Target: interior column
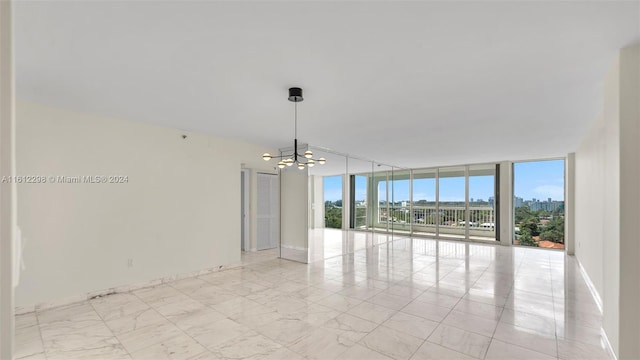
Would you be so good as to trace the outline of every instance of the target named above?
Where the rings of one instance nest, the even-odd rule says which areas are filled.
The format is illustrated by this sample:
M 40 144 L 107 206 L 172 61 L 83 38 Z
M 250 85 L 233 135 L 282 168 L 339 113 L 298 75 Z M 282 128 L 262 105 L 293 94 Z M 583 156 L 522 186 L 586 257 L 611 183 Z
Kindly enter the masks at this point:
M 500 244 L 506 246 L 511 246 L 513 238 L 513 164 L 509 161 L 504 161 L 500 163 L 499 196 L 500 216 L 499 214 L 500 227 L 499 234 L 500 240 Z

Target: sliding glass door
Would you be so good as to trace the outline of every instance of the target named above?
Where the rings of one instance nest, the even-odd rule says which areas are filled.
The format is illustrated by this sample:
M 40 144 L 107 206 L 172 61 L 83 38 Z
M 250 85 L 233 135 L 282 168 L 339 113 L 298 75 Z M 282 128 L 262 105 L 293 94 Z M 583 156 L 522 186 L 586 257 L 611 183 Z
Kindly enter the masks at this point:
M 436 205 L 436 173 L 437 169 L 421 169 L 413 171 L 412 178 L 412 229 L 414 234 L 422 235 L 437 236 L 436 228 L 439 218 Z
M 495 179 L 496 169 L 496 164 L 489 164 L 487 165 L 472 165 L 468 167 L 469 211 L 469 238 L 479 240 L 492 239 L 496 239 L 495 192 L 496 183 Z
M 350 194 L 351 195 L 352 213 L 351 228 L 358 229 L 367 229 L 368 220 L 367 201 L 368 175 L 351 175 L 351 182 L 352 186 Z
M 410 181 L 410 170 L 405 170 L 393 169 L 390 175 L 388 183 L 391 190 L 390 211 L 390 226 L 395 235 L 409 235 L 411 231 L 411 204 Z
M 372 229 L 391 232 L 399 236 L 408 235 L 420 235 L 447 238 L 458 238 L 478 240 L 496 240 L 497 216 L 496 189 L 498 185 L 496 174 L 496 164 L 486 164 L 413 170 L 401 169 L 380 164 L 370 163 L 373 170 L 349 175 L 350 196 L 349 207 L 351 216 L 349 229 Z M 353 167 L 356 172 L 365 168 L 356 162 Z
M 391 205 L 392 193 L 393 190 L 390 185 L 389 180 L 392 170 L 391 166 L 380 164 L 375 164 L 372 176 L 373 182 L 373 192 L 374 200 L 373 204 L 374 208 L 374 228 L 378 230 L 391 231 L 391 225 L 392 217 L 391 213 L 392 209 Z
M 466 237 L 466 226 L 467 222 L 466 205 L 466 187 L 465 166 L 457 167 L 440 168 L 438 174 L 438 191 L 439 233 L 439 237 Z

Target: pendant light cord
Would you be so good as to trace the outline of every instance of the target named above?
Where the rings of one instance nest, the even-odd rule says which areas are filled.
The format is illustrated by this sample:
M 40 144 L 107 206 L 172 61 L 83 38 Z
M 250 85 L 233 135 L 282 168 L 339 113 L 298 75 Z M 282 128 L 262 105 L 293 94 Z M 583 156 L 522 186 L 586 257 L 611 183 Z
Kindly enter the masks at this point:
M 297 139 L 297 101 L 294 101 L 294 127 L 294 151 L 293 156 L 296 163 L 298 162 L 298 158 Z

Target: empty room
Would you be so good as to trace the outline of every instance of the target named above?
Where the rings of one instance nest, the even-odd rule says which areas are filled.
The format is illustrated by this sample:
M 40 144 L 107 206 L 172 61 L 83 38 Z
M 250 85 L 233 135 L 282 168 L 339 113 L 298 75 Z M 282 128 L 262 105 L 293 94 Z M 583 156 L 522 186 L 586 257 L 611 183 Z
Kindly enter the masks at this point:
M 0 359 L 580 359 L 640 359 L 640 106 L 640 1 L 39 1 L 0 1 Z

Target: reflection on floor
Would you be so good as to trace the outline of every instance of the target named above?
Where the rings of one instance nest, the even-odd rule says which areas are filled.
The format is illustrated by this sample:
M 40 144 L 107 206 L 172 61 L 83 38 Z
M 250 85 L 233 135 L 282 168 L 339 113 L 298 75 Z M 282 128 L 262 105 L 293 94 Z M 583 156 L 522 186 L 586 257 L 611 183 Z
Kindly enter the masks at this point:
M 17 357 L 36 359 L 303 359 L 472 359 L 544 359 L 609 358 L 600 335 L 601 315 L 580 274 L 575 260 L 558 251 L 410 238 L 392 239 L 385 235 L 328 231 L 314 234 L 313 262 L 308 265 L 274 258 L 275 251 L 244 255 L 242 267 L 220 272 L 17 317 Z
M 419 238 L 423 237 L 433 239 L 437 238 L 441 240 L 465 240 L 465 232 L 463 228 L 457 231 L 453 231 L 449 229 L 450 233 L 442 232 L 438 234 L 435 233 L 435 228 L 427 230 L 421 229 L 413 230 L 413 232 L 394 229 L 390 228 L 389 233 L 393 233 L 394 236 L 399 237 L 414 237 Z M 479 235 L 477 229 L 474 233 L 470 233 L 468 240 L 479 242 L 496 243 L 495 231 L 489 230 L 482 230 Z M 364 232 L 371 231 L 371 228 L 360 227 L 356 232 Z M 385 228 L 376 228 L 375 231 L 386 232 Z

